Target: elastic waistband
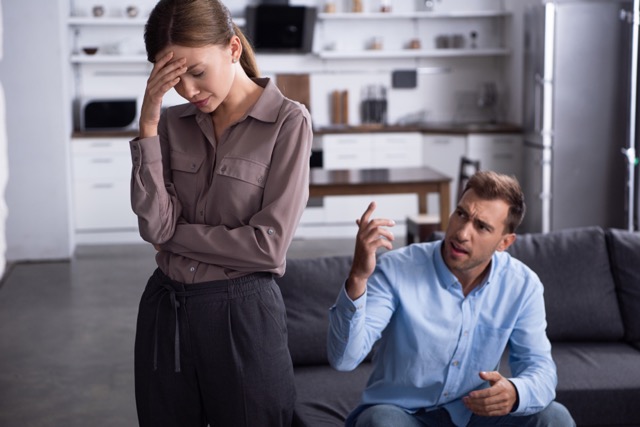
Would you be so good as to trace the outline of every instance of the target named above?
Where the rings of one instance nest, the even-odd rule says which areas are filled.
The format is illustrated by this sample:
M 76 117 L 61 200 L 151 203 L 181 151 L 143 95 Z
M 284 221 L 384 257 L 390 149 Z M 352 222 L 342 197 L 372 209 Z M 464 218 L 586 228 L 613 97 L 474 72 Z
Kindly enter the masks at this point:
M 253 273 L 238 278 L 190 284 L 185 284 L 171 279 L 158 268 L 153 275 L 153 282 L 159 287 L 161 293 L 156 310 L 154 348 L 154 370 L 157 370 L 158 338 L 158 315 L 164 296 L 169 295 L 171 306 L 173 310 L 175 319 L 174 346 L 175 372 L 181 372 L 180 357 L 180 326 L 178 310 L 181 305 L 178 299 L 206 295 L 214 295 L 220 299 L 232 299 L 238 297 L 251 295 L 261 291 L 271 284 L 273 280 L 273 273 Z
M 218 294 L 222 297 L 231 298 L 252 295 L 271 283 L 273 279 L 273 274 L 265 272 L 252 273 L 247 275 L 236 278 L 188 284 L 173 280 L 157 268 L 154 273 L 155 278 L 165 287 L 168 285 L 174 290 L 176 297 L 190 297 L 194 296 Z

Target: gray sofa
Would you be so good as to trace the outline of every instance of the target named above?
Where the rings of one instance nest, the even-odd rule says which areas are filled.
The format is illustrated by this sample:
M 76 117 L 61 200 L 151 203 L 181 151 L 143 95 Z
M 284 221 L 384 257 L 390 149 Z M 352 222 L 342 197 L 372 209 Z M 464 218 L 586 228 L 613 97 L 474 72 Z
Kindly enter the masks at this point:
M 544 284 L 549 336 L 553 347 L 553 356 L 558 368 L 557 400 L 568 408 L 579 426 L 640 426 L 640 233 L 590 227 L 545 234 L 521 234 L 509 251 L 536 271 Z M 298 398 L 295 411 L 294 426 L 342 426 L 346 416 L 357 404 L 371 370 L 371 363 L 365 362 L 352 372 L 337 372 L 329 366 L 326 354 L 326 340 L 328 312 L 350 268 L 350 256 L 310 259 L 292 259 L 288 261 L 287 273 L 278 280 L 287 309 L 289 345 L 294 365 Z M 508 375 L 508 366 L 504 363 L 501 370 Z

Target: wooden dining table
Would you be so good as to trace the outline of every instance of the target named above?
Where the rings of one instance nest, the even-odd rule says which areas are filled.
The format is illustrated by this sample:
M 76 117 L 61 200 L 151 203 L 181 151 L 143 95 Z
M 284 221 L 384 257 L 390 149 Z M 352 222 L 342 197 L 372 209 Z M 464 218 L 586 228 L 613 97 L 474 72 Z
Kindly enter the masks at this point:
M 452 178 L 426 166 L 422 167 L 378 169 L 354 169 L 330 170 L 319 168 L 312 168 L 310 174 L 310 197 L 382 194 L 416 194 L 418 198 L 418 206 L 420 215 L 428 213 L 427 194 L 436 192 L 439 196 L 440 230 L 445 230 L 447 226 L 450 212 L 450 183 Z

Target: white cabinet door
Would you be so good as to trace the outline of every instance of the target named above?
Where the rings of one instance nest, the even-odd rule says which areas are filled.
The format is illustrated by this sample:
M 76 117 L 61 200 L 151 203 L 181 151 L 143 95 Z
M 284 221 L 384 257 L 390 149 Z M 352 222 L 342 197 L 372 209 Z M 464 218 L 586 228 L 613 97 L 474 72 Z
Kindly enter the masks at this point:
M 322 137 L 323 162 L 323 168 L 332 170 L 339 169 L 363 169 L 372 167 L 373 149 L 373 138 L 372 134 L 331 134 Z
M 411 167 L 421 166 L 422 152 L 421 133 L 404 133 L 397 133 L 334 134 L 322 136 L 323 164 L 324 168 L 332 170 L 339 169 L 357 169 L 380 168 Z
M 126 180 L 110 180 L 101 181 L 91 180 L 76 181 L 74 184 L 75 214 L 76 231 L 121 230 L 130 229 L 137 230 L 137 218 L 132 211 L 129 196 L 130 182 Z
M 518 134 L 468 134 L 468 152 L 467 156 L 472 159 L 480 161 L 480 168 L 483 170 L 492 170 L 501 173 L 515 176 L 518 180 L 522 180 L 523 144 L 522 135 Z
M 373 150 L 372 167 L 377 168 L 389 168 L 418 167 L 422 165 L 422 137 L 420 133 L 385 133 L 374 135 L 373 144 Z
M 128 139 L 124 138 L 74 138 L 71 142 L 73 193 L 73 199 L 75 219 L 75 228 L 77 232 L 137 230 L 137 218 L 132 211 L 130 201 L 130 188 L 131 162 Z
M 450 185 L 450 193 L 451 207 L 450 212 L 453 212 L 457 203 L 457 191 L 460 160 L 466 154 L 467 148 L 467 140 L 466 135 L 453 135 L 427 134 L 423 136 L 423 159 L 424 165 L 432 168 L 452 178 Z M 429 194 L 428 201 L 429 213 L 439 214 L 439 203 L 435 194 Z

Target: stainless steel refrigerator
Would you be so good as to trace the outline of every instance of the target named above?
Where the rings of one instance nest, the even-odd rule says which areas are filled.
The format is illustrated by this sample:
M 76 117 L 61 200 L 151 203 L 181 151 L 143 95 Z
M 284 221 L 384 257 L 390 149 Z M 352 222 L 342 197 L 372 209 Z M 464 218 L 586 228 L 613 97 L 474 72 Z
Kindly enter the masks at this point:
M 634 32 L 632 23 L 634 4 L 632 0 L 557 0 L 542 1 L 525 12 L 524 110 L 525 144 L 523 185 L 528 207 L 522 231 L 542 232 L 593 225 L 628 229 L 630 208 L 637 204 L 637 196 L 633 195 L 635 146 L 632 93 L 635 89 L 632 82 L 634 57 L 633 40 Z M 630 148 L 630 137 L 634 142 Z

